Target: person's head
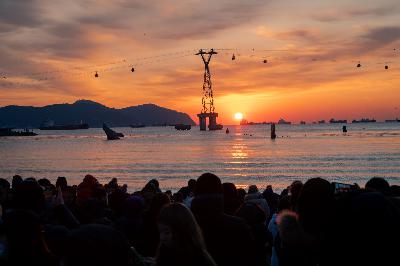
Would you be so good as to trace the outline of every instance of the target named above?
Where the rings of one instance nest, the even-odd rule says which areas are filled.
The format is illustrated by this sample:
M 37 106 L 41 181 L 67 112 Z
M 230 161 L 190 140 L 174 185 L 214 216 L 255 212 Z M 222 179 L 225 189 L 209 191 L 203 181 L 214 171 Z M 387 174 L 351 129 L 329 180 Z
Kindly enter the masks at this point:
M 366 190 L 373 191 L 377 191 L 383 193 L 385 193 L 389 191 L 390 187 L 389 183 L 384 179 L 379 177 L 373 177 L 367 182 L 365 186 Z
M 125 199 L 124 203 L 123 216 L 127 217 L 128 218 L 141 218 L 145 208 L 145 204 L 144 199 L 137 195 L 132 195 Z
M 195 191 L 196 183 L 197 181 L 194 179 L 189 179 L 188 183 L 188 187 L 190 192 L 194 192 Z
M 60 176 L 59 178 L 58 176 L 56 183 L 56 187 L 62 187 L 60 188 L 64 191 L 67 187 L 68 186 L 66 178 L 62 176 Z
M 303 227 L 306 232 L 313 234 L 317 234 L 321 232 L 326 224 L 329 220 L 329 216 L 331 213 L 331 209 L 334 197 L 334 193 L 333 189 L 331 185 L 327 180 L 320 178 L 312 178 L 307 181 L 302 188 L 300 194 L 298 198 L 298 208 L 299 220 Z
M 0 178 L 0 204 L 1 204 L 3 200 L 7 197 L 8 192 L 10 188 L 10 184 L 6 179 Z
M 195 192 L 195 196 L 197 196 L 207 194 L 222 194 L 222 188 L 221 181 L 218 176 L 215 175 L 211 173 L 203 173 L 197 180 Z
M 50 181 L 51 180 L 49 180 L 46 178 L 42 178 L 37 181 L 39 185 L 41 185 L 43 187 L 51 187 L 52 185 Z
M 14 189 L 18 184 L 22 183 L 23 180 L 21 176 L 19 175 L 14 175 L 12 179 L 12 188 Z
M 284 210 L 289 210 L 293 209 L 291 207 L 291 201 L 289 196 L 283 196 L 285 197 L 281 197 L 278 204 L 277 211 L 278 212 L 280 212 Z
M 157 219 L 161 209 L 166 206 L 170 204 L 170 198 L 165 193 L 159 192 L 161 193 L 156 193 L 151 202 L 149 211 L 153 218 L 156 219 Z
M 236 212 L 236 216 L 240 217 L 240 218 L 244 219 L 249 226 L 253 226 L 253 225 L 265 223 L 266 219 L 266 215 L 265 213 L 257 204 L 253 203 L 243 203 Z
M 182 251 L 186 251 L 193 254 L 197 250 L 205 250 L 205 245 L 200 228 L 190 210 L 182 204 L 174 203 L 165 207 L 161 211 L 158 219 L 158 223 L 160 235 L 160 243 L 168 247 Z
M 237 199 L 238 197 L 238 193 L 236 187 L 233 183 L 223 183 L 222 185 L 224 197 L 225 200 L 232 199 Z
M 248 189 L 248 194 L 255 194 L 259 192 L 258 187 L 255 185 L 250 185 Z
M 152 179 L 147 183 L 149 184 L 153 184 L 156 190 L 156 192 L 161 192 L 160 188 L 159 187 L 159 183 L 157 179 Z
M 241 188 L 237 189 L 237 191 L 238 197 L 241 202 L 244 202 L 245 197 L 247 193 L 246 193 L 245 189 Z
M 89 265 L 104 266 L 116 265 L 125 266 L 132 266 L 135 256 L 127 239 L 118 231 L 110 227 L 102 225 L 84 225 L 76 229 L 71 231 L 67 238 L 65 246 L 65 255 L 62 260 L 62 265 L 67 266 L 85 266 Z
M 45 198 L 43 190 L 41 186 L 35 181 L 26 180 L 16 186 L 13 195 L 13 199 L 14 207 L 20 209 L 26 209 L 31 210 L 39 214 L 44 208 L 45 204 Z
M 33 212 L 29 210 L 23 210 L 14 210 L 7 212 L 4 218 L 4 222 L 6 235 L 8 244 L 9 254 L 12 259 L 18 259 L 18 257 L 31 256 L 39 256 L 44 253 L 48 252 L 47 246 L 46 246 L 42 232 L 42 226 L 40 222 L 39 216 Z

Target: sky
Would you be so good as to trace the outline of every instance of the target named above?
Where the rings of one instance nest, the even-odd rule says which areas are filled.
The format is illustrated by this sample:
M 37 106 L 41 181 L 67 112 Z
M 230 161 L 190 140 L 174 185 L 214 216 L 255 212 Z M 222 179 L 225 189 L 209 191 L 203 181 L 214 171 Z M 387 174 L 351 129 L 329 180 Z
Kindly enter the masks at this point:
M 161 1 L 95 0 L 0 0 L 0 106 L 15 105 L 41 106 L 57 103 L 72 103 L 79 99 L 89 99 L 111 107 L 119 108 L 147 103 L 151 103 L 187 113 L 197 122 L 196 114 L 200 112 L 204 66 L 200 58 L 194 54 L 200 49 L 214 48 L 219 52 L 211 60 L 210 66 L 214 95 L 215 111 L 219 113 L 219 122 L 226 124 L 238 123 L 234 119 L 235 112 L 242 112 L 247 120 L 256 122 L 284 120 L 296 122 L 303 120 L 308 122 L 332 118 L 353 120 L 366 117 L 381 120 L 400 117 L 400 7 L 397 0 L 338 0 L 334 1 L 288 0 L 275 1 L 267 0 L 165 0 Z M 234 53 L 237 60 L 230 60 Z M 97 70 L 99 78 L 93 77 Z

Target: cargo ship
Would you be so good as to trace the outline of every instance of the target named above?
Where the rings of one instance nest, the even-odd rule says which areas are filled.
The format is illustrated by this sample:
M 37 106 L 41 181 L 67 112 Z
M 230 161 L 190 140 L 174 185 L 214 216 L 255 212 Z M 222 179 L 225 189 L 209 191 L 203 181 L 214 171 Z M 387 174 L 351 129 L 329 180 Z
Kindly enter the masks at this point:
M 89 125 L 86 123 L 75 124 L 63 125 L 57 125 L 52 121 L 46 121 L 46 122 L 42 124 L 39 128 L 41 130 L 74 130 L 85 129 L 89 129 Z
M 391 120 L 393 119 L 386 120 L 384 121 L 388 123 L 395 122 L 400 122 L 400 119 L 396 118 L 396 119 Z
M 22 131 L 15 131 L 11 128 L 0 128 L 0 137 L 3 136 L 37 136 L 38 134 L 28 130 L 29 129 L 25 129 Z
M 283 125 L 282 124 L 290 125 L 292 123 L 288 121 L 283 120 L 285 119 L 280 119 L 277 124 Z
M 329 123 L 347 123 L 347 120 L 342 120 L 338 119 L 340 120 L 336 120 L 333 118 L 329 120 Z
M 352 123 L 367 123 L 376 122 L 376 120 L 374 119 L 363 118 L 360 120 L 353 120 Z

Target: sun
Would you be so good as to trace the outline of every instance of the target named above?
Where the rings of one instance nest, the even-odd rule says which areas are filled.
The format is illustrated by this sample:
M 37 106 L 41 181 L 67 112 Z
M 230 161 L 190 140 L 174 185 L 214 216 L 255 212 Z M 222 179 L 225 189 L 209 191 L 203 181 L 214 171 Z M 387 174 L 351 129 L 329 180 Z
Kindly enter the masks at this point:
M 239 112 L 234 114 L 234 118 L 237 120 L 242 120 L 243 118 L 243 114 Z

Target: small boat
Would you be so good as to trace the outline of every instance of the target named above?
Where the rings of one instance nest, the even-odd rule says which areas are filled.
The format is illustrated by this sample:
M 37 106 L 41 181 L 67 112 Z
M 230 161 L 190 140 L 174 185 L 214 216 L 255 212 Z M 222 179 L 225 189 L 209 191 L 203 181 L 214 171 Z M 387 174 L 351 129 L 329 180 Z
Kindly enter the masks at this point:
M 302 125 L 305 125 L 307 123 L 304 121 L 300 121 L 301 126 Z
M 143 124 L 138 124 L 140 125 L 130 125 L 131 128 L 143 128 L 147 126 Z
M 180 124 L 176 124 L 178 125 L 175 125 L 175 129 L 178 130 L 189 130 L 191 129 L 191 125 Z
M 325 120 L 321 120 L 317 122 L 319 123 L 317 124 L 325 124 Z
M 110 128 L 104 123 L 103 124 L 103 129 L 106 135 L 108 140 L 117 140 L 121 138 L 122 137 L 124 137 L 125 136 L 121 133 L 116 132 Z
M 210 127 L 210 125 L 208 126 L 209 130 L 222 130 L 223 129 L 223 125 L 219 124 L 214 125 L 216 126 Z
M 25 129 L 22 131 L 15 131 L 11 128 L 0 128 L 0 137 L 3 136 L 37 136 L 38 134 L 28 130 L 29 129 Z

